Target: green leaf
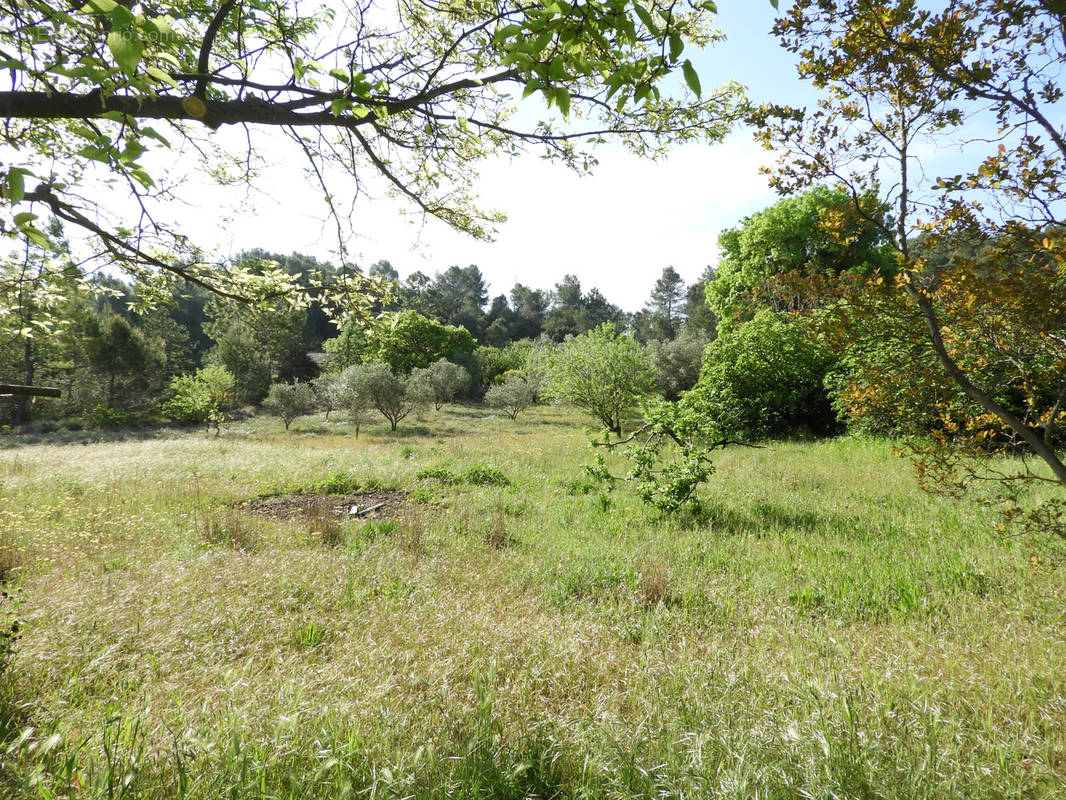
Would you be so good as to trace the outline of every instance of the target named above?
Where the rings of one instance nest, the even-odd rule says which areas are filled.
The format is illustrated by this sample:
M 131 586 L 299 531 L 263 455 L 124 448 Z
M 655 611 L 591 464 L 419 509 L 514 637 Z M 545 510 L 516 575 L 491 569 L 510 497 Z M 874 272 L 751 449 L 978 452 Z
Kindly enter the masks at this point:
M 565 119 L 569 117 L 571 99 L 568 91 L 564 88 L 557 88 L 555 95 L 555 99 L 560 111 Z
M 9 199 L 12 205 L 21 201 L 25 195 L 25 189 L 24 178 L 28 171 L 23 168 L 13 167 L 9 169 L 7 178 Z
M 141 129 L 141 134 L 145 136 L 153 139 L 161 143 L 166 147 L 170 147 L 169 141 L 155 130 L 155 129 L 149 126 L 146 126 Z
M 90 0 L 87 4 L 80 9 L 84 13 L 100 13 L 107 14 L 114 10 L 119 4 L 113 0 Z
M 521 99 L 525 99 L 535 92 L 541 87 L 541 83 L 536 79 L 532 79 L 526 83 Z
M 506 40 L 506 39 L 521 33 L 522 27 L 516 24 L 509 24 L 498 30 L 493 36 L 494 41 L 499 44 Z
M 109 163 L 109 152 L 105 149 L 97 147 L 85 147 L 77 150 L 77 155 L 86 158 L 104 163 Z
M 146 188 L 151 188 L 155 185 L 154 181 L 146 170 L 143 167 L 137 166 L 130 170 L 130 175 Z
M 775 10 L 778 10 L 778 0 L 770 0 L 771 5 L 772 5 Z
M 675 31 L 672 31 L 669 36 L 670 52 L 670 57 L 672 61 L 676 61 L 683 51 L 684 45 L 680 34 Z
M 50 243 L 46 235 L 42 231 L 28 224 L 20 227 L 21 232 L 33 243 L 43 248 L 49 247 Z
M 558 55 L 550 62 L 548 71 L 550 79 L 557 81 L 565 80 L 566 74 L 562 57 Z
M 169 73 L 155 66 L 150 66 L 146 68 L 147 74 L 151 77 L 160 82 L 175 88 L 179 88 L 177 82 L 171 77 Z
M 661 36 L 661 28 L 655 22 L 650 12 L 638 3 L 634 5 L 634 9 L 637 15 L 648 30 L 656 36 Z
M 107 38 L 107 44 L 116 62 L 125 74 L 133 75 L 143 54 L 144 47 L 142 42 L 131 32 L 112 31 Z
M 117 5 L 109 14 L 113 29 L 124 30 L 131 28 L 135 20 L 134 16 L 128 9 L 121 5 Z
M 19 228 L 23 227 L 35 219 L 37 219 L 37 215 L 31 212 L 22 212 L 14 216 L 14 222 Z
M 686 59 L 682 66 L 685 81 L 689 87 L 697 96 L 701 96 L 701 87 L 699 78 L 690 60 Z
M 351 79 L 351 74 L 346 70 L 338 68 L 329 69 L 329 75 L 343 83 L 348 83 Z
M 130 141 L 120 155 L 120 159 L 123 163 L 130 164 L 134 163 L 147 149 L 143 145 L 136 141 Z

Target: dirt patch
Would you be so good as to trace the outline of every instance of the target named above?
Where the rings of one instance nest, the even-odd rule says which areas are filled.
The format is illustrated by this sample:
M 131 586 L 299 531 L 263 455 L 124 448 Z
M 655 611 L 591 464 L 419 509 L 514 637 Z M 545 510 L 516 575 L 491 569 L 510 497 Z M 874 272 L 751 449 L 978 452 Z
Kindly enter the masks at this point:
M 239 503 L 238 507 L 273 519 L 294 521 L 321 516 L 327 510 L 333 513 L 340 520 L 371 519 L 393 516 L 408 503 L 406 492 L 386 490 L 376 490 L 352 495 L 298 494 L 259 498 Z

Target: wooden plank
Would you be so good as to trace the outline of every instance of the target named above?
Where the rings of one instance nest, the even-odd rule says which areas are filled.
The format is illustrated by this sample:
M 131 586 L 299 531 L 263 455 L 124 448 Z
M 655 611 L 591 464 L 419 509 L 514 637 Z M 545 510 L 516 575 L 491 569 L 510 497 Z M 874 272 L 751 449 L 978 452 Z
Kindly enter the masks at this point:
M 61 390 L 57 388 L 32 386 L 8 384 L 0 383 L 0 396 L 18 395 L 23 396 L 50 397 L 57 398 L 61 397 Z

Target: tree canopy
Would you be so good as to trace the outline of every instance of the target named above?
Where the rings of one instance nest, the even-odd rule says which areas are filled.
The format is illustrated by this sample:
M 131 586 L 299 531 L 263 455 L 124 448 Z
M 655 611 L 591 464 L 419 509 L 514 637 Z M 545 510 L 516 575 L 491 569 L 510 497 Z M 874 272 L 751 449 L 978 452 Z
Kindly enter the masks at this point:
M 304 158 L 343 240 L 351 217 L 336 198 L 359 197 L 373 174 L 418 211 L 476 237 L 489 237 L 499 215 L 474 203 L 469 187 L 479 161 L 530 146 L 579 170 L 592 167 L 586 146 L 613 137 L 638 154 L 650 154 L 681 140 L 719 140 L 737 116 L 742 91 L 734 83 L 712 90 L 703 89 L 684 49 L 714 43 L 713 2 L 649 0 L 525 3 L 501 1 L 453 3 L 405 2 L 334 6 L 291 0 L 225 0 L 217 5 L 175 0 L 150 4 L 96 0 L 70 8 L 41 0 L 1 0 L 0 64 L 10 76 L 9 88 L 0 92 L 0 112 L 8 121 L 1 135 L 14 156 L 0 177 L 6 201 L 0 223 L 5 234 L 48 244 L 41 216 L 57 218 L 88 235 L 97 262 L 118 263 L 142 279 L 174 276 L 236 297 L 271 296 L 296 289 L 284 270 L 218 269 L 169 218 L 164 204 L 181 194 L 168 172 L 173 160 L 187 151 L 202 158 L 201 174 L 219 182 L 254 181 L 258 154 L 269 136 L 283 152 Z M 342 269 L 334 296 L 354 303 L 364 285 L 359 275 Z M 516 114 L 516 99 L 538 94 L 548 109 L 537 118 Z M 684 91 L 670 94 L 662 87 L 673 73 L 682 74 Z M 242 130 L 240 139 L 217 134 L 228 127 Z
M 908 0 L 797 0 L 775 26 L 785 46 L 800 56 L 800 73 L 826 94 L 812 112 L 773 105 L 759 110 L 764 140 L 782 153 L 773 182 L 787 193 L 830 178 L 847 190 L 854 211 L 881 226 L 900 267 L 896 279 L 846 291 L 834 318 L 844 325 L 875 319 L 879 331 L 898 330 L 899 349 L 908 351 L 908 384 L 935 401 L 943 427 L 934 437 L 913 439 L 928 486 L 959 491 L 976 486 L 1000 488 L 1015 511 L 1019 488 L 1038 481 L 1066 487 L 1060 428 L 1066 420 L 1066 236 L 1064 232 L 1066 131 L 1062 124 L 1061 66 L 1066 59 L 1066 13 L 1061 4 L 1034 0 L 964 0 L 933 8 Z M 923 148 L 945 140 L 956 146 L 961 138 L 968 169 L 957 174 L 928 174 L 917 157 Z M 1043 471 L 1023 460 L 1018 473 L 987 469 L 996 443 L 1010 445 L 1043 461 Z M 1037 525 L 1066 535 L 1065 505 L 1053 502 L 1032 513 Z M 882 396 L 898 387 L 888 381 L 854 387 L 853 402 L 883 407 Z M 989 131 L 991 136 L 966 139 L 967 131 Z M 877 212 L 887 202 L 890 214 Z

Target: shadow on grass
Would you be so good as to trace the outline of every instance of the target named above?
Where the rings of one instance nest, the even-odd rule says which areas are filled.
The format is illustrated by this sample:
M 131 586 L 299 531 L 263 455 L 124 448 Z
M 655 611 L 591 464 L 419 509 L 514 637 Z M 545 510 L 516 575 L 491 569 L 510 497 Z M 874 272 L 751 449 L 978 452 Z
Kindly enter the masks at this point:
M 0 449 L 12 449 L 25 446 L 42 444 L 55 445 L 84 445 L 102 443 L 114 443 L 151 440 L 162 438 L 183 432 L 204 431 L 203 427 L 178 427 L 162 425 L 129 429 L 92 429 L 76 431 L 62 430 L 43 432 L 11 432 L 0 435 Z
M 798 509 L 794 507 L 763 502 L 740 508 L 707 501 L 699 510 L 685 512 L 668 520 L 686 530 L 705 529 L 727 535 L 793 532 L 845 534 L 857 538 L 864 538 L 876 530 L 881 530 L 858 515 Z

